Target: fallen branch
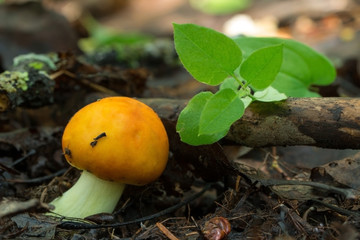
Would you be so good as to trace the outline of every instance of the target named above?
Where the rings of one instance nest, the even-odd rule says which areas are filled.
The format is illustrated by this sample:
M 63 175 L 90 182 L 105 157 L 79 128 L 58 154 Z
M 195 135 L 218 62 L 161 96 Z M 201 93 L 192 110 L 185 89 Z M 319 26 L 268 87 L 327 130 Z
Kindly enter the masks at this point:
M 360 149 L 360 99 L 354 98 L 290 98 L 285 101 L 277 102 L 253 102 L 240 120 L 234 123 L 225 139 L 229 140 L 241 145 L 253 147 L 280 146 L 309 145 L 327 148 L 342 149 L 348 148 L 355 149 Z M 41 94 L 32 94 L 31 88 L 25 91 L 21 90 L 13 94 L 11 91 L 5 91 L 0 89 L 0 112 L 8 110 L 9 106 L 16 105 L 23 105 L 31 107 L 37 107 L 48 104 L 52 90 L 43 95 Z M 143 101 L 152 107 L 162 118 L 168 124 L 175 125 L 178 116 L 181 111 L 186 105 L 187 100 L 157 99 L 143 99 Z M 35 84 L 33 88 L 38 92 L 43 88 Z M 25 96 L 30 96 L 37 99 L 46 99 L 45 103 Z M 44 90 L 49 90 L 48 85 L 42 84 Z
M 263 102 L 253 102 L 240 120 L 234 123 L 225 139 L 241 145 L 252 147 L 281 146 L 309 145 L 327 148 L 342 149 L 360 149 L 360 99 L 354 98 L 290 98 L 284 101 L 267 103 Z M 186 100 L 154 99 L 143 99 L 144 102 L 152 107 L 160 116 L 166 124 L 175 124 L 178 116 L 181 111 L 186 105 Z

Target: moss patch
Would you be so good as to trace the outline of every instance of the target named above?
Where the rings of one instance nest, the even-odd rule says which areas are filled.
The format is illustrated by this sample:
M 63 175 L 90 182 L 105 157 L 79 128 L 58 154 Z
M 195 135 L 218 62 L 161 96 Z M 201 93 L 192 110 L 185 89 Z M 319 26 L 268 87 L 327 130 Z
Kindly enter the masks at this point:
M 28 73 L 26 72 L 10 71 L 6 71 L 0 74 L 0 90 L 3 90 L 9 93 L 14 92 L 15 92 L 19 89 L 25 91 L 29 88 L 27 83 L 29 79 Z

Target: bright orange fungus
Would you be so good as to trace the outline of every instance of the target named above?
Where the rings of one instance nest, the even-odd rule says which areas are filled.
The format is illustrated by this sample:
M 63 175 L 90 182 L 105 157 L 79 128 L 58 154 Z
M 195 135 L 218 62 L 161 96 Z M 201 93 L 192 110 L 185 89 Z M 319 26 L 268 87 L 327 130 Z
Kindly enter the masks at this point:
M 153 181 L 160 176 L 165 168 L 168 158 L 169 146 L 167 134 L 161 121 L 155 112 L 149 107 L 140 101 L 126 97 L 108 97 L 90 104 L 79 110 L 71 119 L 65 129 L 62 140 L 63 152 L 68 162 L 73 166 L 79 169 L 88 171 L 101 179 L 135 185 L 143 185 Z

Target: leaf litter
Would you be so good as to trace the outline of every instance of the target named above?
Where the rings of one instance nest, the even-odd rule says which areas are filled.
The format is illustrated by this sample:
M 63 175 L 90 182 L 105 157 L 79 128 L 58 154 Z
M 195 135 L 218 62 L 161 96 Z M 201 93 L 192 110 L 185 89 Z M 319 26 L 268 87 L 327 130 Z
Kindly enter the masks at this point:
M 129 69 L 117 64 L 98 64 L 94 58 L 87 62 L 67 53 L 59 53 L 60 62 L 50 76 L 55 80 L 54 101 L 35 109 L 17 108 L 1 114 L 0 154 L 0 197 L 0 237 L 4 239 L 191 239 L 300 239 L 355 239 L 359 237 L 359 187 L 358 176 L 359 154 L 340 157 L 328 157 L 326 163 L 304 166 L 281 154 L 276 148 L 252 149 L 244 151 L 238 145 L 228 151 L 232 144 L 225 141 L 206 146 L 193 147 L 181 142 L 176 132 L 173 120 L 177 117 L 171 109 L 171 102 L 164 103 L 169 111 L 161 113 L 168 132 L 171 144 L 171 154 L 169 164 L 162 177 L 154 183 L 143 187 L 128 187 L 114 214 L 101 214 L 88 219 L 84 223 L 91 228 L 76 228 L 79 220 L 55 218 L 43 215 L 51 207 L 46 204 L 70 187 L 79 175 L 78 171 L 68 166 L 63 157 L 60 144 L 63 126 L 75 111 L 82 106 L 101 97 L 113 94 L 141 97 L 188 97 L 201 90 L 208 90 L 203 85 L 186 84 L 178 85 L 174 83 L 159 90 L 159 83 L 150 77 L 151 67 Z M 172 67 L 172 74 L 189 79 L 180 66 Z M 99 224 L 120 224 L 128 221 L 136 223 L 114 227 L 96 228 Z M 108 60 L 113 58 L 110 53 L 102 53 L 101 62 L 108 56 Z M 302 153 L 292 148 L 287 148 L 287 152 L 297 155 Z M 65 228 L 60 225 L 66 221 L 71 224 Z M 314 159 L 320 155 L 312 154 Z

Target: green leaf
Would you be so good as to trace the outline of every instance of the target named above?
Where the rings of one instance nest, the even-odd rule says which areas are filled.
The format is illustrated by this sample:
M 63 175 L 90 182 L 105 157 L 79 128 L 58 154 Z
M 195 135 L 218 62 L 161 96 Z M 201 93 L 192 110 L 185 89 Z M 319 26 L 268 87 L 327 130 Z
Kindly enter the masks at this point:
M 248 107 L 253 100 L 252 98 L 248 96 L 251 91 L 252 90 L 248 87 L 246 90 L 240 89 L 240 85 L 235 78 L 231 77 L 230 77 L 226 79 L 225 79 L 223 83 L 220 86 L 220 90 L 228 88 L 233 90 L 236 91 L 239 98 L 242 102 L 243 102 L 245 110 Z
M 231 125 L 237 120 L 244 114 L 244 105 L 238 96 L 236 92 L 229 88 L 227 88 L 219 91 L 208 100 L 201 114 L 200 121 L 199 135 L 208 135 L 221 133 L 225 134 L 221 137 L 225 136 Z
M 251 55 L 256 50 L 276 44 L 283 44 L 283 63 L 280 69 L 280 71 L 272 85 L 275 88 L 288 96 L 297 97 L 306 97 L 310 95 L 319 95 L 311 92 L 307 89 L 312 85 L 327 85 L 333 82 L 335 79 L 336 74 L 335 69 L 329 59 L 307 46 L 299 42 L 290 39 L 270 38 L 239 37 L 234 40 L 242 50 L 245 59 Z
M 83 24 L 90 36 L 87 38 L 83 38 L 79 40 L 78 44 L 82 51 L 89 53 L 96 51 L 99 51 L 99 49 L 105 49 L 109 48 L 111 49 L 122 50 L 122 47 L 132 45 L 137 45 L 144 44 L 151 41 L 152 37 L 146 35 L 135 33 L 121 33 L 112 29 L 106 27 L 100 24 L 97 20 L 90 16 L 86 16 L 83 20 Z
M 243 97 L 242 97 L 239 99 L 243 102 L 245 110 L 252 102 L 253 100 L 251 97 L 247 96 Z
M 232 77 L 229 77 L 225 79 L 221 84 L 219 88 L 221 90 L 227 88 L 229 88 L 235 91 L 237 91 L 240 87 L 240 86 L 236 79 Z
M 227 77 L 231 75 L 240 64 L 242 60 L 242 52 L 233 40 L 223 34 L 211 29 L 191 24 L 173 24 L 174 28 L 174 37 L 175 47 L 179 57 L 183 65 L 196 80 L 211 85 L 218 85 Z
M 193 97 L 189 102 L 187 106 L 183 109 L 179 116 L 177 123 L 176 130 L 180 135 L 181 141 L 195 146 L 199 145 L 210 144 L 215 142 L 227 133 L 221 133 L 210 135 L 203 135 L 199 136 L 199 126 L 201 113 L 205 106 L 207 102 L 213 95 L 211 92 L 201 92 Z
M 279 74 L 276 79 L 272 85 L 272 86 L 280 92 L 292 97 L 322 97 L 318 93 L 310 91 L 306 85 L 305 85 L 301 82 L 295 77 L 288 75 L 284 73 L 279 73 Z
M 273 46 L 265 47 L 255 51 L 243 62 L 240 68 L 240 74 L 253 88 L 258 89 L 263 89 L 269 86 L 275 79 L 279 71 L 282 64 L 283 58 L 283 45 L 279 44 Z
M 247 7 L 250 4 L 251 0 L 190 0 L 190 5 L 194 8 L 208 14 L 220 15 L 221 14 L 229 14 L 238 12 L 243 9 Z
M 283 100 L 287 99 L 287 97 L 285 94 L 281 93 L 276 89 L 270 86 L 269 87 L 265 89 L 260 91 L 256 91 L 253 96 L 255 97 L 257 101 L 266 102 L 280 101 Z

